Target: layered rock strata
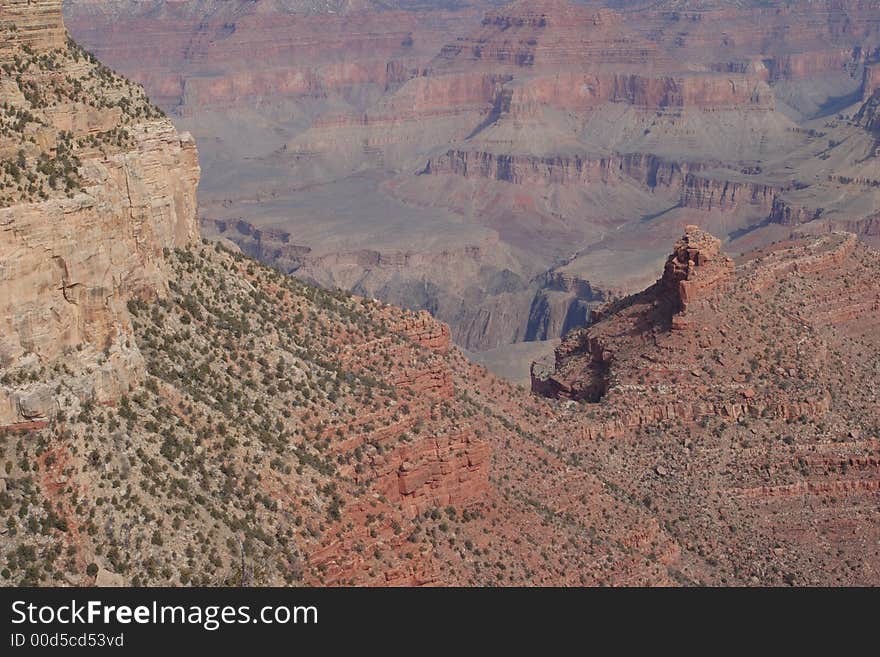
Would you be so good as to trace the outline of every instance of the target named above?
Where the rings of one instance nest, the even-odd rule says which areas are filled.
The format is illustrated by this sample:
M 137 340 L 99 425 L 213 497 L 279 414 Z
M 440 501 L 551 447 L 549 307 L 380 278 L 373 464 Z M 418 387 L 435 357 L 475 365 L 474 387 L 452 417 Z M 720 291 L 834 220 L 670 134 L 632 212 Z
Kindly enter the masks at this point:
M 3 71 L 0 93 L 4 108 L 0 151 L 5 155 L 4 204 L 0 212 L 0 365 L 7 374 L 0 390 L 0 425 L 51 415 L 57 407 L 56 395 L 37 384 L 13 384 L 17 368 L 37 363 L 48 368 L 60 362 L 70 369 L 82 369 L 81 385 L 72 393 L 84 398 L 107 399 L 127 388 L 143 369 L 140 355 L 133 343 L 127 305 L 132 299 L 165 297 L 169 288 L 164 253 L 198 240 L 196 189 L 200 171 L 194 140 L 187 134 L 180 134 L 147 103 L 142 93 L 114 76 L 67 41 L 58 2 L 4 3 L 3 10 L 20 37 L 5 44 L 17 59 L 17 78 Z M 14 181 L 25 174 L 31 182 L 27 189 Z M 53 89 L 54 97 L 41 95 L 42 89 Z

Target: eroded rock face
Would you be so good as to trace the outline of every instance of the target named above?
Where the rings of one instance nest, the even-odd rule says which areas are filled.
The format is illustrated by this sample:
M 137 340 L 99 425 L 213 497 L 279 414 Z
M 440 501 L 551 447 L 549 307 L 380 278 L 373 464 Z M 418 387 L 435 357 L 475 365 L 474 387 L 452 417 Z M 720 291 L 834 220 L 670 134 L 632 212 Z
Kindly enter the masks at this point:
M 401 505 L 407 515 L 415 516 L 435 508 L 450 506 L 461 507 L 485 497 L 489 489 L 489 466 L 490 446 L 469 431 L 464 433 L 437 437 L 420 440 L 413 446 L 403 447 L 376 461 L 374 466 L 378 480 L 377 489 L 390 500 Z
M 405 321 L 400 328 L 401 332 L 414 342 L 430 350 L 443 354 L 447 353 L 451 347 L 450 331 L 448 325 L 435 321 L 426 311 L 421 311 Z
M 91 107 L 65 80 L 88 76 L 99 67 L 66 41 L 59 2 L 3 3 L 4 18 L 10 16 L 21 38 L 5 45 L 24 59 L 17 83 L 3 72 L 0 97 L 10 112 L 26 110 L 32 120 L 25 121 L 24 132 L 32 130 L 38 139 L 19 142 L 20 134 L 6 131 L 0 141 L 0 151 L 15 153 L 18 169 L 27 171 L 41 161 L 32 174 L 37 193 L 19 193 L 6 176 L 0 218 L 0 368 L 12 373 L 21 365 L 62 363 L 69 368 L 92 368 L 75 395 L 104 399 L 126 388 L 139 373 L 142 361 L 132 340 L 127 304 L 131 299 L 164 297 L 168 292 L 164 252 L 198 240 L 196 189 L 200 171 L 193 137 L 179 134 L 168 120 L 157 116 L 139 97 L 124 97 L 130 90 L 109 92 L 115 79 L 108 71 L 101 74 L 111 83 L 94 93 L 118 94 L 101 104 L 115 104 L 108 108 Z M 33 404 L 37 392 L 27 385 L 16 387 L 7 378 L 0 390 L 0 424 L 49 416 L 55 405 L 49 398 Z M 27 92 L 29 82 L 40 85 L 58 85 L 55 100 Z M 50 58 L 54 67 L 43 65 Z
M 127 330 L 126 303 L 131 298 L 163 296 L 168 282 L 163 266 L 163 249 L 172 249 L 197 240 L 195 187 L 198 180 L 198 163 L 194 142 L 177 134 L 167 122 L 140 126 L 134 151 L 84 163 L 93 183 L 72 199 L 17 205 L 0 209 L 2 274 L 0 280 L 3 322 L 0 362 L 7 368 L 27 354 L 36 354 L 42 361 L 52 361 L 70 348 L 88 344 L 100 350 L 107 347 Z
M 10 58 L 15 48 L 26 46 L 38 51 L 65 47 L 67 36 L 61 12 L 61 0 L 1 0 L 0 5 L 0 59 Z
M 880 90 L 875 90 L 866 98 L 865 102 L 854 117 L 855 121 L 867 130 L 876 135 L 880 134 Z
M 734 266 L 733 260 L 721 253 L 721 241 L 697 226 L 692 225 L 687 227 L 684 235 L 676 242 L 673 252 L 667 260 L 662 278 L 658 283 L 663 293 L 668 294 L 676 313 L 685 314 L 693 306 L 709 299 L 733 278 Z

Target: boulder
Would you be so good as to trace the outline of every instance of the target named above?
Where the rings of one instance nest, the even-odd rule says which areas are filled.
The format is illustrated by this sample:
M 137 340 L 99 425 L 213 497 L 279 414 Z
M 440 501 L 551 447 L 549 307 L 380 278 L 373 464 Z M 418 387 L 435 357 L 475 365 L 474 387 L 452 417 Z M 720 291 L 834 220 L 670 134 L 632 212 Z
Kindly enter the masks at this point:
M 104 568 L 100 568 L 95 580 L 95 586 L 100 587 L 125 587 L 125 582 L 123 576 L 112 572 Z

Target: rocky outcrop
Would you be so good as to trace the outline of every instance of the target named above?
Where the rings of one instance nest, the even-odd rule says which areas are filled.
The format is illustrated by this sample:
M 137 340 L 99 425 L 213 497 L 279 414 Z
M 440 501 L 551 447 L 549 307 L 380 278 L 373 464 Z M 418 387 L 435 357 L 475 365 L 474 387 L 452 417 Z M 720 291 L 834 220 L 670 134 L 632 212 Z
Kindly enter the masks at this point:
M 141 372 L 142 362 L 132 342 L 127 306 L 129 299 L 163 297 L 168 290 L 163 251 L 188 244 L 198 238 L 195 192 L 199 170 L 195 147 L 191 139 L 178 135 L 168 123 L 143 126 L 136 150 L 102 161 L 86 162 L 92 184 L 70 200 L 11 206 L 0 210 L 0 310 L 4 320 L 0 327 L 0 363 L 5 368 L 46 364 L 62 358 L 71 367 L 95 368 L 75 393 L 82 398 L 109 399 L 126 389 Z M 48 417 L 56 406 L 52 401 L 34 407 L 26 401 L 33 397 L 33 386 L 0 388 L 0 424 L 38 415 Z
M 823 212 L 823 208 L 809 208 L 793 204 L 781 197 L 777 197 L 773 199 L 772 207 L 768 216 L 768 221 L 774 223 L 787 226 L 796 226 L 813 221 L 819 218 Z
M 451 347 L 450 331 L 449 326 L 434 319 L 424 310 L 413 315 L 407 316 L 406 320 L 396 325 L 397 330 L 413 342 L 425 348 L 440 354 L 446 354 Z
M 489 463 L 490 449 L 488 444 L 479 440 L 469 431 L 460 434 L 421 439 L 411 446 L 403 446 L 384 456 L 375 456 L 373 462 L 377 479 L 376 489 L 391 501 L 401 505 L 407 515 L 414 516 L 433 508 L 444 507 L 451 505 L 460 507 L 481 498 L 489 489 Z
M 516 184 L 544 185 L 548 184 L 571 185 L 599 182 L 607 183 L 614 179 L 617 172 L 610 159 L 590 159 L 579 156 L 566 156 L 542 157 L 471 151 L 451 150 L 443 155 L 428 161 L 422 174 L 447 174 L 456 175 L 466 178 L 484 178 Z
M 141 358 L 133 343 L 127 305 L 132 300 L 166 296 L 169 287 L 164 253 L 198 240 L 196 189 L 200 171 L 195 143 L 188 134 L 179 135 L 168 120 L 128 116 L 120 106 L 104 112 L 101 123 L 81 122 L 80 103 L 62 98 L 56 103 L 34 108 L 42 114 L 44 140 L 25 145 L 20 156 L 25 162 L 40 157 L 51 163 L 65 148 L 74 150 L 75 160 L 65 160 L 77 173 L 67 173 L 67 194 L 60 193 L 50 177 L 41 201 L 7 197 L 7 207 L 0 208 L 0 365 L 8 371 L 46 366 L 61 360 L 71 370 L 83 369 L 81 387 L 73 392 L 82 398 L 107 399 L 128 386 L 140 371 Z M 55 408 L 54 396 L 31 385 L 15 386 L 8 383 L 0 389 L 0 424 L 49 416 Z M 13 8 L 30 16 L 18 29 L 33 47 L 57 48 L 59 38 L 67 50 L 59 2 L 34 2 L 29 10 L 17 2 Z M 71 46 L 55 66 L 76 68 L 78 76 L 85 65 Z M 5 106 L 39 102 L 11 91 L 1 86 Z M 44 75 L 39 58 L 25 73 L 27 77 Z M 111 144 L 108 134 L 118 135 Z
M 701 305 L 718 294 L 734 277 L 734 262 L 720 251 L 721 241 L 698 227 L 692 225 L 687 227 L 684 236 L 676 242 L 673 252 L 667 260 L 662 277 L 658 282 L 659 293 L 669 299 L 676 315 L 685 315 L 692 309 Z
M 603 340 L 595 336 L 591 336 L 587 330 L 581 329 L 568 335 L 555 351 L 555 367 L 551 372 L 541 363 L 533 363 L 531 367 L 531 389 L 533 393 L 552 398 L 576 401 L 599 402 L 608 391 L 610 371 L 614 356 L 613 351 L 606 348 Z M 577 378 L 571 378 L 560 375 L 563 367 L 569 358 L 575 356 L 584 356 L 586 367 Z
M 555 351 L 555 365 L 551 372 L 535 364 L 532 369 L 532 391 L 548 397 L 612 404 L 615 417 L 583 427 L 583 437 L 620 436 L 635 428 L 673 420 L 692 422 L 709 415 L 734 420 L 744 417 L 788 418 L 820 415 L 830 408 L 830 394 L 821 386 L 782 398 L 746 385 L 746 378 L 730 373 L 730 380 L 713 381 L 711 386 L 702 381 L 704 366 L 688 365 L 699 361 L 683 345 L 694 339 L 686 336 L 717 330 L 719 307 L 723 307 L 737 280 L 733 261 L 720 251 L 721 241 L 695 226 L 688 226 L 667 260 L 662 277 L 647 291 L 612 303 L 596 316 L 593 327 L 572 332 Z M 836 235 L 811 245 L 809 254 L 802 258 L 780 257 L 779 261 L 807 275 L 844 260 L 855 244 L 854 234 L 842 239 Z M 759 282 L 776 282 L 793 270 L 774 265 L 775 259 L 764 259 L 742 278 L 752 282 L 751 290 L 764 289 Z M 730 359 L 716 350 L 715 363 L 732 370 Z M 683 390 L 699 390 L 699 402 Z M 802 367 L 821 366 L 821 358 Z M 721 328 L 721 341 L 728 334 Z
M 66 34 L 61 11 L 62 0 L 0 0 L 0 60 L 10 58 L 16 48 L 24 46 L 38 52 L 66 46 Z

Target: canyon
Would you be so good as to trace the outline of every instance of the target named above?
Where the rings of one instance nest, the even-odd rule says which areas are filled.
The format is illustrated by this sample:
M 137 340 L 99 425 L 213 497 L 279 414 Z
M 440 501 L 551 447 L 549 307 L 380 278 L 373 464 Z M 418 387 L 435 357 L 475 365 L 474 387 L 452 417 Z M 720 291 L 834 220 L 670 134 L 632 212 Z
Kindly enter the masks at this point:
M 220 3 L 67 0 L 64 5 L 71 33 L 104 61 L 141 83 L 180 128 L 191 131 L 200 143 L 203 173 L 199 194 L 204 234 L 234 242 L 248 253 L 314 284 L 345 289 L 413 309 L 424 309 L 451 326 L 453 341 L 472 352 L 491 350 L 500 357 L 512 342 L 552 340 L 588 322 L 591 308 L 650 283 L 667 247 L 688 223 L 697 223 L 720 236 L 731 254 L 743 253 L 785 237 L 790 229 L 824 232 L 850 228 L 876 246 L 871 230 L 855 226 L 879 212 L 872 127 L 865 115 L 877 82 L 880 12 L 865 2 L 795 2 L 778 9 L 755 3 L 674 2 L 608 3 L 549 0 L 504 4 L 492 2 L 340 5 L 327 11 L 296 2 Z
M 646 286 L 634 269 L 605 289 L 577 274 L 585 261 L 593 272 L 614 272 L 654 256 L 622 228 L 561 266 L 535 274 L 534 295 L 521 295 L 512 272 L 492 277 L 497 304 L 450 327 L 425 309 L 406 309 L 326 283 L 311 284 L 331 267 L 353 278 L 369 268 L 427 269 L 462 287 L 459 247 L 472 259 L 501 257 L 505 241 L 490 235 L 477 245 L 431 242 L 437 250 L 396 254 L 364 244 L 323 254 L 324 263 L 280 228 L 250 219 L 209 217 L 200 225 L 196 189 L 201 171 L 194 138 L 176 129 L 139 87 L 109 70 L 65 37 L 60 0 L 31 3 L 39 12 L 22 14 L 19 0 L 0 0 L 0 201 L 0 528 L 0 581 L 3 585 L 258 586 L 310 585 L 615 586 L 842 586 L 878 584 L 880 459 L 880 252 L 874 247 L 876 212 L 809 215 L 818 193 L 813 186 L 754 180 L 743 170 L 725 182 L 719 160 L 678 161 L 663 155 L 543 156 L 542 163 L 468 148 L 445 148 L 429 158 L 415 157 L 421 175 L 365 178 L 413 204 L 413 185 L 501 184 L 498 205 L 510 189 L 537 187 L 593 184 L 673 198 L 679 218 L 692 217 L 666 244 Z M 491 12 L 458 52 L 445 47 L 434 66 L 461 80 L 456 60 L 475 42 L 507 67 L 544 66 L 575 46 L 572 34 L 599 27 L 609 35 L 597 50 L 606 65 L 630 64 L 630 38 L 616 13 L 549 2 Z M 531 394 L 472 361 L 456 344 L 465 325 L 477 343 L 510 312 L 508 329 L 524 319 L 511 311 L 520 295 L 548 333 L 561 335 L 552 362 L 531 366 Z M 516 49 L 491 41 L 496 28 L 538 30 L 557 24 L 542 12 L 567 10 L 552 49 L 525 41 Z M 792 211 L 734 238 L 713 235 L 711 218 L 768 213 L 784 201 Z M 827 119 L 868 154 L 873 90 L 853 120 Z M 438 112 L 456 113 L 480 85 L 461 81 L 455 106 Z M 317 4 L 275 2 L 274 6 L 308 13 Z M 641 222 L 645 235 L 660 240 L 657 218 Z M 372 202 L 367 193 L 349 202 L 352 213 Z M 766 95 L 757 94 L 755 113 L 767 114 Z M 700 104 L 709 88 L 680 96 Z M 430 93 L 433 82 L 417 82 L 413 94 Z

